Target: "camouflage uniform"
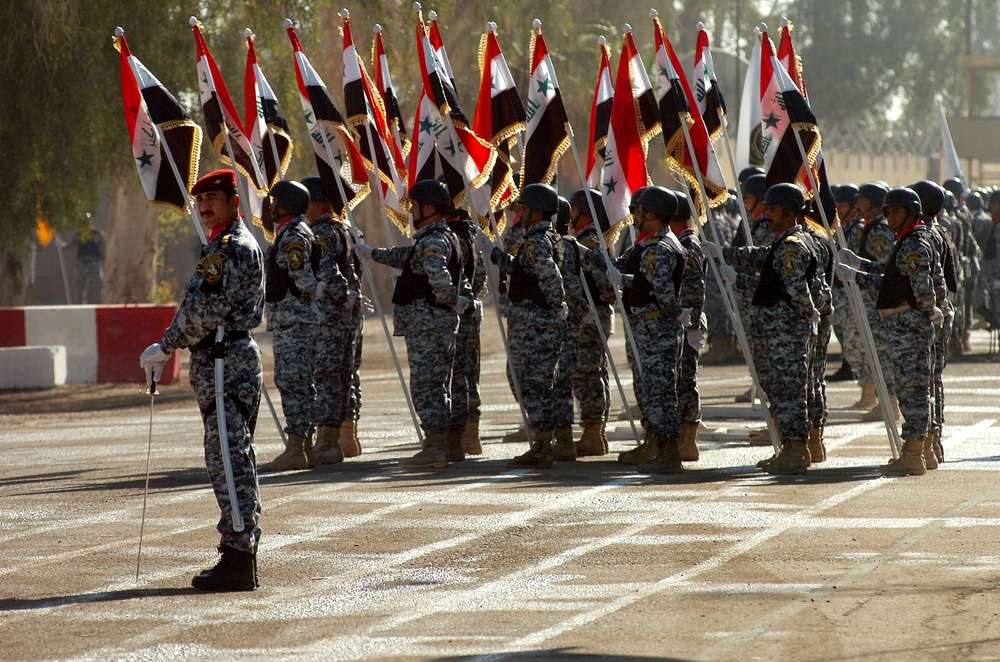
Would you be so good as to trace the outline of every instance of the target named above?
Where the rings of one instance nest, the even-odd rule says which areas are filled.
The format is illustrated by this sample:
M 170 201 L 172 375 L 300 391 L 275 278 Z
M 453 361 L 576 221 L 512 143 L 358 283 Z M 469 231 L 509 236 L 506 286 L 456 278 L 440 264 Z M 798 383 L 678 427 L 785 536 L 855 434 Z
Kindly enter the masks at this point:
M 753 326 L 755 338 L 759 339 L 759 348 L 769 360 L 760 362 L 762 387 L 768 396 L 770 410 L 778 426 L 783 443 L 798 442 L 806 444 L 811 426 L 807 403 L 807 387 L 811 333 L 810 319 L 816 310 L 810 285 L 817 269 L 817 259 L 810 241 L 801 226 L 794 225 L 775 238 L 770 247 L 724 248 L 723 254 L 727 262 L 739 272 L 760 273 L 760 279 L 753 301 Z
M 705 304 L 705 289 L 706 285 L 705 272 L 707 265 L 701 250 L 701 242 L 690 227 L 678 233 L 677 237 L 686 252 L 686 259 L 679 304 L 681 308 L 691 309 L 691 330 L 699 329 L 704 333 L 707 329 L 703 311 Z M 681 346 L 681 357 L 678 369 L 678 396 L 680 423 L 683 426 L 701 423 L 700 396 L 697 383 L 699 351 L 682 337 Z
M 320 253 L 317 279 L 325 283 L 324 293 L 319 301 L 320 321 L 316 337 L 314 377 L 316 392 L 314 423 L 318 426 L 338 427 L 346 420 L 350 385 L 354 371 L 356 320 L 360 315 L 360 283 L 354 267 L 353 241 L 345 225 L 328 214 L 315 220 L 311 225 Z M 351 308 L 345 308 L 349 300 L 349 291 L 355 292 Z
M 843 354 L 851 368 L 857 378 L 869 374 L 868 368 L 859 328 L 849 301 L 846 288 L 840 280 L 835 278 L 833 287 L 834 325 L 837 336 L 840 340 Z M 864 226 L 861 216 L 855 215 L 838 230 L 844 238 L 845 245 L 857 254 L 859 244 L 860 234 Z M 871 383 L 870 380 L 863 383 Z
M 936 304 L 942 311 L 944 316 L 941 325 L 935 327 L 935 335 L 931 355 L 931 398 L 932 402 L 931 423 L 931 431 L 941 433 L 944 421 L 944 395 L 943 372 L 947 364 L 949 344 L 955 317 L 955 307 L 951 300 L 960 288 L 959 263 L 956 257 L 956 252 L 947 233 L 942 227 L 931 219 L 926 219 L 925 223 L 929 230 L 928 236 L 935 251 L 932 276 L 935 286 Z
M 413 246 L 373 249 L 371 259 L 404 272 L 397 280 L 393 300 L 395 305 L 394 322 L 394 336 L 404 336 L 409 359 L 411 398 L 424 431 L 444 432 L 448 429 L 451 416 L 451 401 L 449 389 L 459 319 L 454 310 L 461 281 L 461 256 L 458 241 L 443 218 L 426 225 L 415 233 Z
M 754 311 L 752 300 L 758 286 L 759 280 L 758 274 L 751 272 L 743 272 L 738 274 L 737 280 L 733 287 L 734 300 L 738 307 L 740 316 L 750 347 L 757 373 L 761 380 L 761 387 L 766 389 L 763 383 L 763 375 L 767 372 L 762 357 L 766 357 L 763 341 L 753 327 Z M 754 247 L 768 247 L 774 239 L 774 233 L 770 229 L 763 215 L 751 221 L 751 230 Z M 741 232 L 734 241 L 733 248 L 741 248 L 746 246 L 745 235 Z
M 463 258 L 463 269 L 464 275 L 461 295 L 470 299 L 470 304 L 460 317 L 456 340 L 451 383 L 451 426 L 463 426 L 468 419 L 479 420 L 481 403 L 479 391 L 480 365 L 480 341 L 483 312 L 481 297 L 485 288 L 486 276 L 484 260 L 476 245 L 472 223 L 466 219 L 449 222 L 449 226 L 459 239 Z
M 935 331 L 929 317 L 936 304 L 934 274 L 936 256 L 927 227 L 921 223 L 915 223 L 903 230 L 891 250 L 886 263 L 864 261 L 856 278 L 860 286 L 878 290 L 878 309 L 884 320 L 890 350 L 888 357 L 896 376 L 896 393 L 904 420 L 901 430 L 903 439 L 924 439 L 929 430 L 931 413 L 930 396 L 931 366 L 931 349 Z
M 261 323 L 264 292 L 264 260 L 259 246 L 243 222 L 238 218 L 212 238 L 202 250 L 202 256 L 172 322 L 159 342 L 166 354 L 187 346 L 191 351 L 189 374 L 205 426 L 204 449 L 208 473 L 221 513 L 217 528 L 221 535 L 221 544 L 240 551 L 254 553 L 261 534 L 259 523 L 261 508 L 253 439 L 263 378 L 261 352 L 249 332 Z M 232 510 L 221 453 L 217 412 L 213 350 L 218 326 L 226 327 L 226 340 L 217 349 L 223 353 L 226 427 L 235 489 L 245 526 L 239 534 L 232 529 Z
M 879 214 L 867 221 L 859 234 L 857 250 L 851 248 L 859 257 L 885 265 L 895 241 L 895 237 L 883 215 Z M 862 299 L 880 362 L 887 390 L 890 395 L 895 395 L 894 386 L 895 380 L 891 362 L 882 360 L 890 350 L 885 326 L 879 316 L 875 305 L 877 294 L 870 290 L 862 290 Z M 875 380 L 866 361 L 862 361 L 859 379 L 860 384 L 873 384 Z
M 723 294 L 715 277 L 706 279 L 704 308 L 707 321 L 708 337 L 709 344 L 728 339 L 732 339 L 735 333 L 724 303 Z M 720 246 L 731 245 L 736 234 L 735 230 L 740 222 L 738 218 L 729 215 L 715 214 L 721 236 L 717 236 L 713 227 L 709 225 L 705 226 L 704 230 L 708 239 Z
M 529 418 L 531 429 L 536 432 L 552 431 L 558 422 L 553 399 L 556 370 L 563 338 L 565 323 L 556 315 L 565 298 L 562 279 L 555 252 L 556 239 L 550 222 L 542 221 L 528 227 L 521 242 L 514 245 L 509 253 L 495 247 L 490 256 L 504 274 L 510 275 L 509 297 L 511 306 L 509 314 L 509 332 L 511 343 L 510 367 L 518 377 L 523 399 L 522 403 Z
M 817 267 L 810 285 L 812 300 L 821 316 L 810 349 L 808 399 L 809 418 L 812 428 L 824 428 L 827 418 L 826 376 L 827 352 L 832 330 L 830 319 L 834 313 L 833 295 L 831 284 L 833 277 L 833 247 L 824 228 L 809 221 L 806 226 L 807 234 L 813 242 L 813 249 L 817 257 Z
M 267 330 L 273 332 L 274 380 L 280 394 L 286 433 L 308 437 L 312 431 L 316 392 L 313 380 L 317 331 L 320 317 L 316 299 L 318 285 L 315 270 L 318 266 L 320 252 L 313 233 L 303 215 L 291 219 L 276 228 L 276 236 L 267 253 Z

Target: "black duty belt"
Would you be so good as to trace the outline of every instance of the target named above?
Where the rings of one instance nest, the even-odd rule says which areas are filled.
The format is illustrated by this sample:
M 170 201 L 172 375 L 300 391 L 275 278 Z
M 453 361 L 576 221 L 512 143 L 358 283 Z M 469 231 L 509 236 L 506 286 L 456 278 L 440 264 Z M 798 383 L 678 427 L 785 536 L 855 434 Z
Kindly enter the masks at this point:
M 246 339 L 252 336 L 249 330 L 226 330 L 221 344 L 226 344 L 238 340 Z M 198 350 L 211 349 L 216 343 L 216 336 L 217 332 L 213 331 L 190 348 L 193 350 Z

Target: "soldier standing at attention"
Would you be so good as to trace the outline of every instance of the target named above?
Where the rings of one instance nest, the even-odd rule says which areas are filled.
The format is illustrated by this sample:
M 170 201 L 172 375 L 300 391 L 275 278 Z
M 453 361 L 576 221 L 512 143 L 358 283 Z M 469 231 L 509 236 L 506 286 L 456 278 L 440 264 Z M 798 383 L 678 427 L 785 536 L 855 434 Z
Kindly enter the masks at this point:
M 207 470 L 221 513 L 217 528 L 221 535 L 219 563 L 191 579 L 195 588 L 214 591 L 252 591 L 257 587 L 256 552 L 261 534 L 259 523 L 261 508 L 253 439 L 263 378 L 261 352 L 250 332 L 262 322 L 264 290 L 264 259 L 257 242 L 239 216 L 239 198 L 236 192 L 236 174 L 231 170 L 219 170 L 203 176 L 192 189 L 198 211 L 209 236 L 196 269 L 172 321 L 160 341 L 146 349 L 139 360 L 150 382 L 158 380 L 166 360 L 174 351 L 186 347 L 191 350 L 189 374 L 204 424 L 204 447 Z M 225 424 L 235 490 L 244 527 L 240 532 L 233 531 L 233 513 L 221 451 L 215 380 L 215 357 L 224 358 Z M 226 329 L 222 342 L 216 342 L 219 327 Z
M 261 472 L 299 470 L 313 467 L 312 434 L 316 390 L 313 382 L 316 340 L 320 316 L 318 302 L 325 297 L 325 284 L 315 276 L 319 267 L 320 249 L 305 217 L 310 201 L 309 191 L 299 182 L 287 180 L 276 183 L 270 190 L 264 215 L 265 228 L 271 225 L 276 236 L 266 255 L 266 275 L 267 329 L 273 332 L 274 380 L 281 396 L 282 409 L 286 420 L 287 447 L 278 457 L 260 467 Z
M 842 363 L 839 369 L 826 379 L 831 382 L 852 381 L 860 370 L 859 366 L 865 359 L 861 342 L 845 288 L 839 279 L 835 278 L 832 288 L 834 310 L 833 317 L 833 330 L 841 344 Z M 836 187 L 833 194 L 841 226 L 833 231 L 844 234 L 846 244 L 850 245 L 851 241 L 848 237 L 861 230 L 862 222 L 855 209 L 858 198 L 858 187 L 850 182 Z
M 761 372 L 762 387 L 768 396 L 770 410 L 777 424 L 782 442 L 780 453 L 760 466 L 773 475 L 802 474 L 808 469 L 807 442 L 811 426 L 808 413 L 807 392 L 810 343 L 821 317 L 813 301 L 810 284 L 818 267 L 816 254 L 798 219 L 806 201 L 800 187 L 788 183 L 774 185 L 767 189 L 763 202 L 769 227 L 777 235 L 769 247 L 720 248 L 709 242 L 702 243 L 704 253 L 715 258 L 723 257 L 736 271 L 760 273 L 759 284 L 752 300 L 754 334 L 758 337 L 768 361 L 760 361 L 765 370 Z
M 508 294 L 511 308 L 508 317 L 511 342 L 510 368 L 519 379 L 524 406 L 529 419 L 531 441 L 527 452 L 510 460 L 507 466 L 551 468 L 553 461 L 552 441 L 557 420 L 553 397 L 556 372 L 566 319 L 569 311 L 565 298 L 562 278 L 554 252 L 557 239 L 552 227 L 552 218 L 558 211 L 558 195 L 551 186 L 540 184 L 529 184 L 522 189 L 514 207 L 525 227 L 524 237 L 508 253 L 494 245 L 489 258 L 511 279 Z
M 305 215 L 313 232 L 319 252 L 317 279 L 324 284 L 323 297 L 318 299 L 320 322 L 317 328 L 313 380 L 316 391 L 314 422 L 317 428 L 313 456 L 316 464 L 335 464 L 343 461 L 345 454 L 340 441 L 340 429 L 347 416 L 349 392 L 354 370 L 356 319 L 360 314 L 360 283 L 354 268 L 353 240 L 347 226 L 333 215 L 334 209 L 323 188 L 320 177 L 312 176 L 301 181 L 310 194 L 310 203 Z
M 885 323 L 890 351 L 888 357 L 896 373 L 898 397 L 904 420 L 901 430 L 903 445 L 901 456 L 878 468 L 883 475 L 922 475 L 926 473 L 925 454 L 934 452 L 933 447 L 927 444 L 931 418 L 931 354 L 936 325 L 940 325 L 945 317 L 936 303 L 934 276 L 936 257 L 927 226 L 921 220 L 922 209 L 919 197 L 910 188 L 894 188 L 884 196 L 883 209 L 891 229 L 897 237 L 886 262 L 866 260 L 847 250 L 842 250 L 837 272 L 843 281 L 855 279 L 861 287 L 876 289 L 878 313 Z
M 462 255 L 458 238 L 449 230 L 445 214 L 452 213 L 452 199 L 445 185 L 437 180 L 421 180 L 413 185 L 408 194 L 415 233 L 413 245 L 390 248 L 374 248 L 364 243 L 356 244 L 354 250 L 361 257 L 401 270 L 392 299 L 394 306 L 394 335 L 404 337 L 409 360 L 411 397 L 425 435 L 422 449 L 415 456 L 400 461 L 400 466 L 411 468 L 446 468 L 449 461 L 447 432 L 451 423 L 450 384 L 459 319 L 472 302 L 462 294 Z

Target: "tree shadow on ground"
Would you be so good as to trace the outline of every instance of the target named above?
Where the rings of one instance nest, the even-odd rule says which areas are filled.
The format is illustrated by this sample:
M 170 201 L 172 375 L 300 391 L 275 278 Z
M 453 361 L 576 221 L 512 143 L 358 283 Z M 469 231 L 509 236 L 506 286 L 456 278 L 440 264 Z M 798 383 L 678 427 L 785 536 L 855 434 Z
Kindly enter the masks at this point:
M 82 470 L 17 476 L 8 479 L 0 480 L 0 488 L 22 485 L 35 488 L 11 494 L 15 496 L 32 496 L 48 494 L 116 490 L 139 492 L 145 489 L 145 474 L 138 474 L 102 479 L 88 479 L 86 475 L 98 473 L 92 470 Z M 150 473 L 149 490 L 157 492 L 180 491 L 210 487 L 205 468 L 186 468 Z
M 25 599 L 11 598 L 0 600 L 0 612 L 28 611 L 38 609 L 43 609 L 74 604 L 84 604 L 121 601 L 155 597 L 173 597 L 184 595 L 204 594 L 203 592 L 191 587 L 178 588 L 130 589 L 114 591 Z

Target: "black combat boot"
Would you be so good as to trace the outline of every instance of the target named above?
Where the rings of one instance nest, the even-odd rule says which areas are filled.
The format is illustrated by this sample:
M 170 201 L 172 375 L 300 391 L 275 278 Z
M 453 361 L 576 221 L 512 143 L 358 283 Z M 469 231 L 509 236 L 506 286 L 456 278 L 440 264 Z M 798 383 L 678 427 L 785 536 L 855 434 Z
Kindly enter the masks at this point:
M 238 550 L 222 544 L 218 549 L 221 555 L 219 562 L 212 568 L 203 571 L 192 579 L 192 586 L 200 590 L 225 592 L 230 591 L 252 591 L 258 586 L 256 576 L 256 561 L 255 554 Z

